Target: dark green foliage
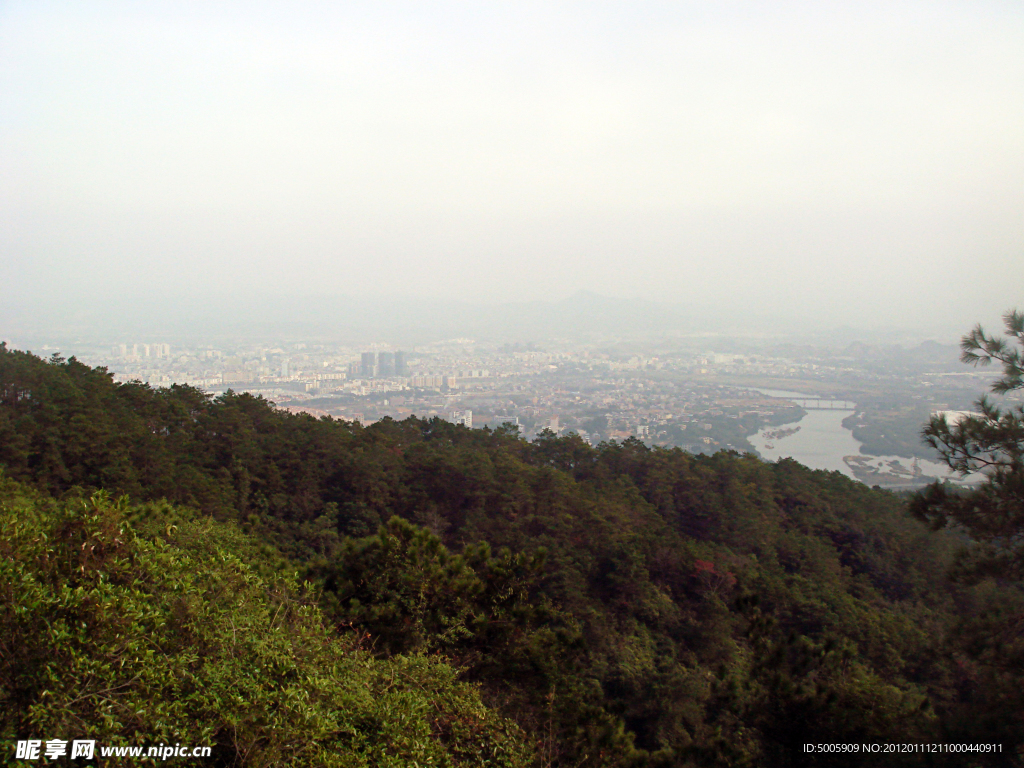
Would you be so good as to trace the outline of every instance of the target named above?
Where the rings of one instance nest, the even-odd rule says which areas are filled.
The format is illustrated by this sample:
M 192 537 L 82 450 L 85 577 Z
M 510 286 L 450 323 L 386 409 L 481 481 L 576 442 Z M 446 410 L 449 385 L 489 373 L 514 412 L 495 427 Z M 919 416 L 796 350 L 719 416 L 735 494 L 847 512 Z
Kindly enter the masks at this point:
M 394 516 L 375 536 L 360 540 L 348 539 L 334 561 L 323 573 L 327 595 L 324 604 L 332 604 L 340 622 L 352 622 L 369 629 L 383 651 L 394 653 L 442 648 L 451 649 L 486 644 L 494 652 L 493 642 L 505 640 L 524 624 L 550 623 L 550 613 L 538 608 L 531 590 L 545 559 L 542 551 L 531 557 L 503 550 L 494 558 L 487 543 L 466 546 L 461 556 L 452 556 L 436 535 Z
M 47 362 L 0 347 L 0 429 L 13 440 L 0 444 L 0 456 L 9 474 L 56 495 L 100 487 L 154 502 L 132 513 L 138 530 L 151 537 L 192 518 L 161 498 L 237 524 L 254 538 L 238 537 L 228 549 L 262 579 L 273 580 L 285 561 L 317 583 L 324 612 L 342 633 L 366 632 L 366 646 L 380 662 L 436 652 L 453 661 L 464 679 L 479 684 L 484 700 L 520 723 L 537 741 L 541 763 L 566 766 L 745 765 L 785 766 L 814 763 L 800 751 L 804 742 L 1004 738 L 1012 748 L 1001 706 L 1017 701 L 1012 690 L 964 649 L 983 637 L 965 617 L 997 619 L 1003 586 L 961 587 L 947 579 L 958 540 L 933 533 L 906 515 L 902 498 L 788 461 L 770 464 L 728 451 L 709 456 L 646 447 L 636 440 L 591 447 L 575 436 L 543 435 L 531 445 L 506 431 L 468 430 L 437 419 L 384 420 L 371 426 L 280 413 L 261 398 L 230 394 L 212 400 L 193 389 L 116 385 L 105 372 L 58 359 Z M 104 446 L 89 455 L 65 425 L 82 418 Z M 985 658 L 1015 660 L 1016 641 L 1008 634 Z

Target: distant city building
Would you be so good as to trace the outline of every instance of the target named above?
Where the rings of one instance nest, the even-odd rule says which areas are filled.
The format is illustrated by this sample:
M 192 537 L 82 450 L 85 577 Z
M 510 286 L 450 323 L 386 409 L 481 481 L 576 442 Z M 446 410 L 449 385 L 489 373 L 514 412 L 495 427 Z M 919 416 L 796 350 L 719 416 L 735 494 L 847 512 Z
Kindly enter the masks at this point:
M 521 424 L 518 416 L 496 416 L 493 421 L 496 426 L 511 425 L 521 430 Z
M 437 375 L 427 375 L 425 376 L 413 376 L 410 380 L 410 386 L 420 388 L 440 389 L 444 383 L 444 377 Z
M 396 351 L 394 354 L 394 363 L 395 375 L 404 377 L 409 375 L 406 352 L 402 351 Z
M 464 387 L 468 385 L 478 385 L 482 383 L 480 380 L 489 379 L 490 375 L 490 371 L 486 369 L 477 369 L 473 370 L 456 370 L 446 375 L 445 380 L 446 385 L 451 388 L 457 388 Z
M 373 352 L 364 352 L 361 356 L 361 363 L 360 374 L 365 378 L 373 378 L 376 374 L 376 354 Z
M 395 354 L 390 352 L 380 352 L 377 358 L 377 374 L 381 377 L 391 377 L 396 375 Z
M 458 425 L 459 424 L 466 426 L 468 428 L 472 428 L 473 422 L 472 411 L 467 409 L 463 411 L 454 411 L 452 414 L 452 422 Z
M 114 357 L 125 358 L 163 358 L 170 357 L 171 352 L 170 345 L 166 344 L 145 344 L 133 343 L 132 345 L 122 344 L 114 345 L 111 350 Z

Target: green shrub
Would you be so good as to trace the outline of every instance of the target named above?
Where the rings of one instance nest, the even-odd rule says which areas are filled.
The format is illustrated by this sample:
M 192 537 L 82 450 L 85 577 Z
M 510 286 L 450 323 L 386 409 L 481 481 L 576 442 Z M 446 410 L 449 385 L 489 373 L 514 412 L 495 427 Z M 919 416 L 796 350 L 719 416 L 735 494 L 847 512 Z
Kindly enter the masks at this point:
M 0 733 L 7 741 L 17 738 L 91 738 L 104 745 L 174 743 L 213 746 L 217 764 L 243 765 L 392 766 L 524 765 L 529 757 L 520 731 L 482 706 L 475 689 L 458 681 L 455 670 L 438 658 L 418 655 L 379 660 L 359 648 L 356 637 L 332 638 L 310 596 L 291 578 L 264 579 L 236 553 L 253 551 L 252 543 L 232 526 L 207 519 L 168 524 L 161 536 L 142 538 L 125 519 L 140 512 L 103 494 L 59 502 L 12 491 L 13 482 L 0 480 L 0 616 Z

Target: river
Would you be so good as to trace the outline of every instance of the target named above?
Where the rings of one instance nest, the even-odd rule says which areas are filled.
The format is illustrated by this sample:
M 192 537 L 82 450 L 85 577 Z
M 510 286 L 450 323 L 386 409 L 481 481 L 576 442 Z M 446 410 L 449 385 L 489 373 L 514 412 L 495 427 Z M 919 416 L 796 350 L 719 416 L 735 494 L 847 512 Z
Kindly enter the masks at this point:
M 854 403 L 842 402 L 845 407 L 828 410 L 808 410 L 800 421 L 776 427 L 766 427 L 748 439 L 762 457 L 769 461 L 790 457 L 810 468 L 841 472 L 852 479 L 858 479 L 843 457 L 850 456 L 859 457 L 859 462 L 866 468 L 879 468 L 886 472 L 907 473 L 906 485 L 920 485 L 921 479 L 911 478 L 912 460 L 893 456 L 871 456 L 860 453 L 861 444 L 841 423 L 853 410 Z M 924 476 L 959 480 L 958 476 L 951 473 L 943 463 L 918 458 L 918 465 Z M 788 399 L 813 399 L 817 396 L 804 393 L 759 388 L 755 390 L 768 396 Z M 982 480 L 981 476 L 972 476 L 969 481 Z M 798 427 L 797 431 L 784 434 Z

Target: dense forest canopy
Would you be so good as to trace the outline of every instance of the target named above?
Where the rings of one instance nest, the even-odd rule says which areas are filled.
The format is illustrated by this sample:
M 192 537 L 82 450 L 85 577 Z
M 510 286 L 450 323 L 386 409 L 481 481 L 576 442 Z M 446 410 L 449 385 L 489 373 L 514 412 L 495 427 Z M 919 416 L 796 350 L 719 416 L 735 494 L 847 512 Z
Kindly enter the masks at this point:
M 126 741 L 155 738 L 157 727 L 196 743 L 200 734 L 219 745 L 219 764 L 269 765 L 284 758 L 294 728 L 309 726 L 324 750 L 353 756 L 348 764 L 403 764 L 405 752 L 385 744 L 398 730 L 385 676 L 398 674 L 421 749 L 438 765 L 490 763 L 574 766 L 707 765 L 836 765 L 837 756 L 804 753 L 804 743 L 942 742 L 1001 744 L 999 753 L 887 756 L 886 765 L 1014 765 L 1020 762 L 1022 693 L 1019 621 L 1024 605 L 1017 575 L 991 569 L 969 581 L 950 576 L 973 532 L 960 523 L 937 533 L 908 514 L 905 498 L 785 460 L 772 464 L 732 452 L 700 457 L 631 440 L 591 447 L 578 438 L 545 434 L 530 444 L 509 430 L 472 430 L 437 419 L 384 420 L 370 426 L 279 411 L 262 398 L 229 392 L 215 399 L 192 387 L 115 383 L 108 372 L 58 357 L 46 360 L 0 345 L 0 464 L 3 468 L 3 627 L 6 659 L 32 659 L 0 666 L 0 726 L 8 740 L 49 723 Z M 102 630 L 66 639 L 37 631 L 60 612 L 95 627 L 116 606 L 131 604 L 140 617 L 120 642 L 151 634 L 164 650 L 158 658 L 121 672 Z M 47 670 L 66 665 L 82 671 L 75 706 L 45 699 Z M 140 705 L 138 717 L 105 716 L 92 692 L 100 679 L 123 688 L 124 711 Z M 175 664 L 188 666 L 189 689 L 141 688 L 137 681 Z M 246 648 L 227 647 L 225 629 L 240 604 L 249 628 Z M 263 653 L 290 660 L 264 674 L 246 673 Z M 324 764 L 314 744 L 286 757 L 295 764 Z M 226 694 L 218 699 L 198 695 L 212 673 Z M 285 706 L 302 689 L 316 701 L 300 713 Z M 73 544 L 101 538 L 101 555 L 86 558 Z M 253 705 L 240 714 L 230 692 L 240 685 Z M 878 757 L 855 753 L 842 764 L 878 765 Z M 351 669 L 371 697 L 355 696 Z

